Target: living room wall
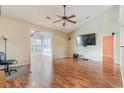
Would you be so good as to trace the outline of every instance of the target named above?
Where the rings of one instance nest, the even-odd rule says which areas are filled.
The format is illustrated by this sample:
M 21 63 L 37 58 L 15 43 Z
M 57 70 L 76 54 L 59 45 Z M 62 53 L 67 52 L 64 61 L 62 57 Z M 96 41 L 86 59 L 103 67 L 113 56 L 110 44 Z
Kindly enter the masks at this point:
M 4 42 L 1 38 L 2 35 L 8 37 L 7 44 L 7 58 L 10 59 L 14 58 L 18 60 L 18 65 L 20 65 L 29 64 L 30 62 L 30 34 L 32 29 L 38 31 L 48 32 L 52 33 L 53 37 L 53 55 L 54 53 L 53 57 L 55 58 L 68 56 L 68 44 L 67 35 L 62 32 L 49 29 L 44 27 L 38 26 L 28 23 L 18 20 L 6 17 L 0 17 L 0 51 L 4 51 Z
M 120 59 L 121 64 L 120 62 L 121 70 L 122 77 L 123 83 L 123 87 L 124 85 L 124 20 L 123 22 L 124 18 L 124 5 L 121 5 L 120 8 L 120 53 L 121 59 L 120 57 L 121 61 Z
M 86 23 L 81 27 L 75 31 L 69 34 L 69 36 L 71 39 L 69 42 L 69 54 L 71 57 L 73 53 L 78 53 L 82 55 L 86 58 L 97 61 L 102 61 L 102 40 L 103 36 L 111 35 L 113 31 L 114 32 L 116 33 L 114 37 L 115 37 L 115 41 L 116 41 L 114 45 L 114 47 L 116 47 L 115 51 L 114 56 L 118 56 L 116 57 L 115 58 L 115 63 L 119 63 L 120 56 L 119 49 L 119 30 L 120 32 L 119 27 L 119 6 L 115 6 L 105 12 L 98 16 L 93 19 L 92 19 Z M 81 46 L 76 46 L 76 37 L 79 35 L 88 34 L 91 33 L 96 33 L 96 45 L 94 46 L 89 46 L 85 47 Z

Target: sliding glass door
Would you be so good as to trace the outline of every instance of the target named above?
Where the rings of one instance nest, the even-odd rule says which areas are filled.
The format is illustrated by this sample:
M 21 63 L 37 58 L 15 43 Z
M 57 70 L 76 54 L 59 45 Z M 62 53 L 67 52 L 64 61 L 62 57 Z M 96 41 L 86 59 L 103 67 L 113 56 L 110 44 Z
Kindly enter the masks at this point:
M 52 50 L 51 52 L 52 48 L 51 50 L 52 45 L 51 41 L 52 43 L 52 36 L 51 35 L 47 33 L 45 34 L 38 32 L 33 32 L 31 35 L 31 46 L 32 44 L 31 49 L 31 54 L 34 55 L 46 55 L 51 56 L 52 54 Z

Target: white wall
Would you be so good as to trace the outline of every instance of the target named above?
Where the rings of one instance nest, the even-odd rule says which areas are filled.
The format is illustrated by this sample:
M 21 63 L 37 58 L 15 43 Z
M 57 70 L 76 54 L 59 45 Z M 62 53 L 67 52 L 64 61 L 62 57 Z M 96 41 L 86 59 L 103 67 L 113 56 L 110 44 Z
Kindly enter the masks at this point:
M 120 6 L 120 44 L 122 45 L 119 45 L 123 47 L 120 47 L 120 54 L 121 58 L 120 62 L 122 75 L 123 83 L 123 87 L 124 85 L 124 6 L 122 6 L 124 5 Z
M 42 27 L 37 26 L 32 24 L 27 23 L 17 20 L 6 17 L 1 17 L 0 20 L 0 36 L 4 35 L 8 36 L 7 45 L 7 55 L 8 59 L 14 58 L 18 60 L 18 64 L 22 65 L 25 64 L 29 64 L 30 62 L 30 33 L 32 29 L 38 31 L 48 32 L 52 33 L 53 37 L 53 53 L 55 58 L 58 57 L 63 57 L 68 56 L 68 48 L 67 35 L 59 31 L 57 31 L 49 29 Z M 4 43 L 2 39 L 0 39 L 0 51 L 4 51 Z
M 74 53 L 78 53 L 84 55 L 84 57 L 88 58 L 89 59 L 98 61 L 102 61 L 102 40 L 103 36 L 111 35 L 112 32 L 116 32 L 117 33 L 115 37 L 119 38 L 119 19 L 118 21 L 119 15 L 119 6 L 115 6 L 113 7 L 104 13 L 91 20 L 85 24 L 79 29 L 74 32 L 70 33 L 71 40 L 69 41 L 70 45 L 70 56 Z M 90 33 L 96 33 L 96 45 L 94 46 L 89 46 L 85 47 L 81 46 L 76 46 L 76 37 L 79 35 L 85 34 L 89 34 Z M 117 43 L 117 45 L 115 45 L 117 48 L 119 50 L 119 39 Z M 119 57 L 119 51 L 116 54 Z M 119 59 L 118 57 L 117 64 L 119 61 Z
M 124 47 L 121 47 L 120 49 L 121 53 L 120 51 L 120 58 L 122 59 L 120 59 L 121 71 L 123 83 L 123 87 L 124 85 Z M 124 31 L 124 30 L 123 29 L 123 31 Z M 124 36 L 123 35 L 123 37 L 124 37 Z M 123 41 L 124 43 L 124 40 Z

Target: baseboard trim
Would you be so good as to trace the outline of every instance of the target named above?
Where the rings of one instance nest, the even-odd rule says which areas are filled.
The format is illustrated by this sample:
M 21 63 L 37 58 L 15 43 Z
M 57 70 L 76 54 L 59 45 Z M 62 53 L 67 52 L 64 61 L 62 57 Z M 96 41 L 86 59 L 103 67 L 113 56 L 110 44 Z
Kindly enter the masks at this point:
M 72 58 L 72 56 L 66 56 L 62 57 L 56 57 L 56 59 L 63 58 Z
M 12 65 L 12 67 L 16 67 L 21 66 L 30 65 L 30 63 L 27 63 L 23 64 L 18 64 Z

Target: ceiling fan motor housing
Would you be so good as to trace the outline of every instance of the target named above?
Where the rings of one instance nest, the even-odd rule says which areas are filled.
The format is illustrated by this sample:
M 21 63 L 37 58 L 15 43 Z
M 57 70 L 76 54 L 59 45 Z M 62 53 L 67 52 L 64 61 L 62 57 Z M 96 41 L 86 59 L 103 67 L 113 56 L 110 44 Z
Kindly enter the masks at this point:
M 62 19 L 67 19 L 67 17 L 65 16 L 63 16 Z

